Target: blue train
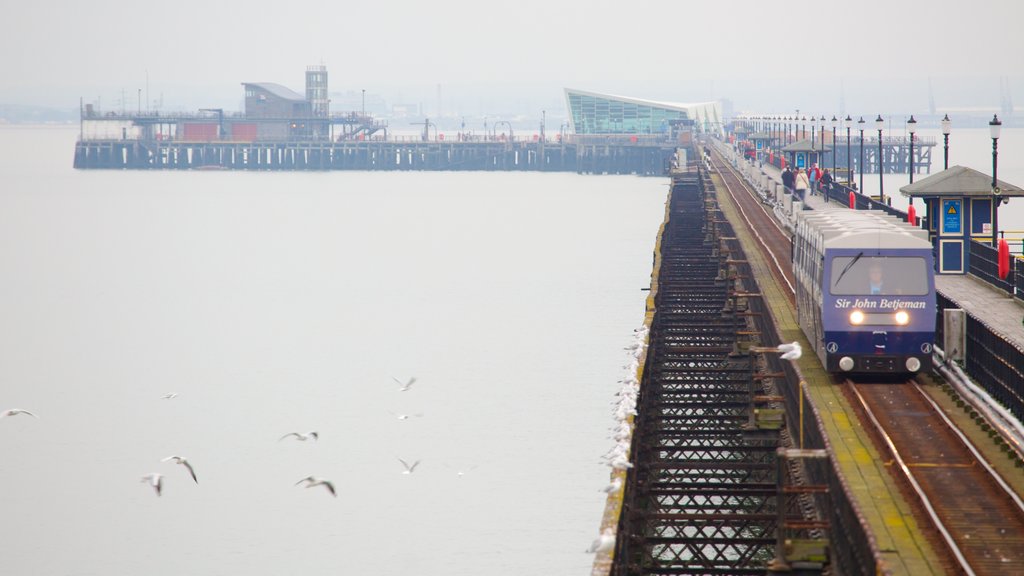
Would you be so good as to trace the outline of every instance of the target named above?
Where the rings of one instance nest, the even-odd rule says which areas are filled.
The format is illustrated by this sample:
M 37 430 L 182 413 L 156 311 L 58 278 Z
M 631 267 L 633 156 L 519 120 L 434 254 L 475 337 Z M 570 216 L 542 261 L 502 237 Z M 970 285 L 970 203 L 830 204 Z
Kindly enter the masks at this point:
M 879 211 L 835 210 L 799 211 L 796 216 L 793 250 L 798 322 L 826 370 L 832 373 L 915 373 L 929 366 L 935 333 L 936 305 L 932 246 L 926 232 Z

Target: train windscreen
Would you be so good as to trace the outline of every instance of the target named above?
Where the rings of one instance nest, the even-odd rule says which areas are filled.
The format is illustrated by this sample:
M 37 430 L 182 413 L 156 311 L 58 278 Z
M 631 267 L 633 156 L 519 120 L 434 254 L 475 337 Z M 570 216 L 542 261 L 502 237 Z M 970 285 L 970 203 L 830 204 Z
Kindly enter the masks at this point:
M 920 257 L 899 257 L 867 256 L 861 254 L 854 256 L 837 256 L 832 259 L 831 267 L 830 292 L 834 295 L 896 295 L 923 296 L 929 293 L 927 266 L 925 259 Z

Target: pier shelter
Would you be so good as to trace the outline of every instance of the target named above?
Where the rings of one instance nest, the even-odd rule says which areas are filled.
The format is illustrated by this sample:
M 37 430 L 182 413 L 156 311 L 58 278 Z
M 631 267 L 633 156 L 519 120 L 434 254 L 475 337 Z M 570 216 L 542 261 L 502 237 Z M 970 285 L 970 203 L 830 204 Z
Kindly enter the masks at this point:
M 913 203 L 913 199 L 923 199 L 927 212 L 926 225 L 937 254 L 937 272 L 944 274 L 966 274 L 970 269 L 970 241 L 975 240 L 983 242 L 993 240 L 998 234 L 998 207 L 1008 202 L 1010 197 L 1024 197 L 1024 189 L 1002 181 L 997 181 L 996 188 L 992 187 L 992 176 L 964 166 L 954 166 L 900 188 L 900 192 Z
M 805 169 L 816 163 L 824 167 L 823 161 L 825 153 L 831 151 L 831 147 L 824 145 L 822 142 L 810 139 L 801 139 L 781 149 L 783 153 L 788 154 L 791 164 L 799 169 Z

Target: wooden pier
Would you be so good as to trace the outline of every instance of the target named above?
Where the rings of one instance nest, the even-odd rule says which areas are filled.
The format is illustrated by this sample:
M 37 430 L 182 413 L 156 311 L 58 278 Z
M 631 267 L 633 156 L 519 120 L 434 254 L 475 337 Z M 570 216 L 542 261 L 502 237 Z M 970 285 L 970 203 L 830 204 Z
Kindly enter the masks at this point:
M 450 142 L 438 141 L 416 142 L 385 141 L 301 142 L 258 142 L 122 140 L 83 140 L 75 145 L 74 167 L 80 169 L 220 169 L 243 170 L 412 170 L 435 171 L 481 170 L 492 171 L 543 171 L 612 174 L 665 175 L 679 143 L 662 140 L 632 140 L 628 138 L 588 138 L 580 141 L 560 143 L 538 141 L 520 142 Z

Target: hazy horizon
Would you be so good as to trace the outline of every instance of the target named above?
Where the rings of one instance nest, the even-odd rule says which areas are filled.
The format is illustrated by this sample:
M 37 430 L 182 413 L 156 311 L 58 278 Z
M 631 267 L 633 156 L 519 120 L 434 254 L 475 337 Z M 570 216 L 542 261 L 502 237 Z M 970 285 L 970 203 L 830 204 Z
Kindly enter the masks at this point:
M 366 90 L 368 110 L 382 116 L 398 105 L 432 117 L 512 115 L 564 117 L 564 87 L 675 102 L 730 100 L 735 111 L 783 112 L 798 109 L 814 114 L 862 113 L 925 113 L 933 99 L 936 109 L 1000 108 L 1016 94 L 1024 94 L 1024 75 L 1014 61 L 1024 44 L 1014 25 L 1024 8 L 1008 1 L 980 0 L 968 12 L 949 0 L 931 3 L 925 11 L 903 4 L 870 0 L 855 7 L 804 2 L 766 6 L 749 0 L 732 3 L 729 13 L 709 5 L 636 3 L 624 7 L 608 1 L 550 3 L 526 0 L 515 11 L 469 0 L 446 0 L 428 5 L 401 2 L 384 13 L 369 5 L 311 4 L 292 19 L 267 5 L 223 6 L 184 0 L 171 10 L 140 13 L 138 5 L 120 0 L 97 0 L 84 13 L 54 12 L 51 6 L 23 3 L 9 9 L 11 26 L 0 38 L 0 48 L 19 57 L 0 60 L 0 107 L 32 106 L 76 111 L 80 100 L 108 110 L 156 109 L 186 111 L 207 107 L 241 110 L 243 82 L 276 82 L 302 93 L 306 66 L 323 64 L 329 69 L 333 111 L 354 110 Z

